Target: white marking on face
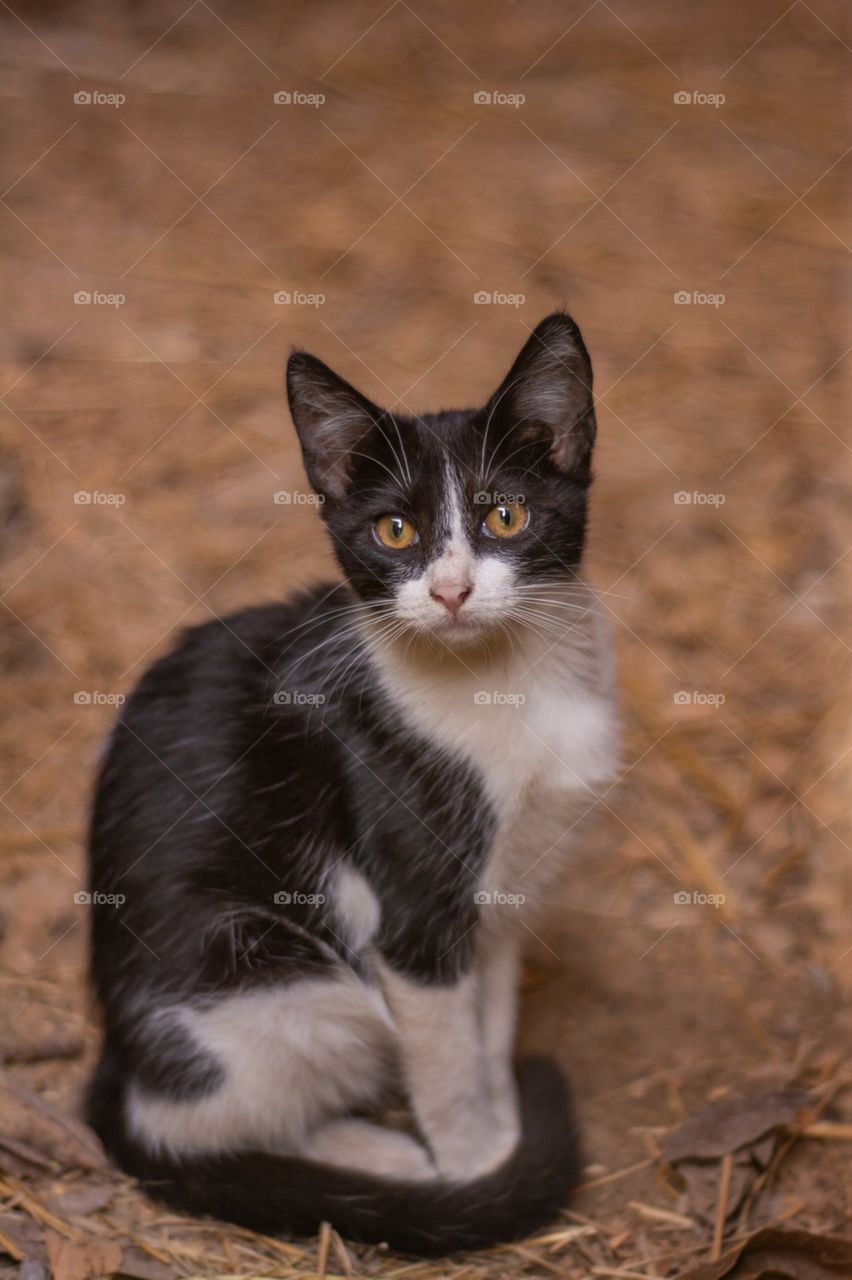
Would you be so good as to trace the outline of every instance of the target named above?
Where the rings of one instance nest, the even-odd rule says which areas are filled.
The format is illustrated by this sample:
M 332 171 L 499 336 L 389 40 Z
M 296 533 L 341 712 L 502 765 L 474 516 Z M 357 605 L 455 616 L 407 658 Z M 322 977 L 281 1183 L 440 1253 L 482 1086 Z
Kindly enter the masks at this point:
M 498 554 L 475 556 L 466 528 L 465 497 L 457 474 L 449 463 L 446 468 L 443 501 L 443 521 L 449 532 L 439 555 L 429 562 L 422 574 L 401 584 L 396 591 L 397 615 L 418 630 L 458 639 L 480 634 L 500 621 L 510 597 L 515 580 L 515 573 L 510 563 Z

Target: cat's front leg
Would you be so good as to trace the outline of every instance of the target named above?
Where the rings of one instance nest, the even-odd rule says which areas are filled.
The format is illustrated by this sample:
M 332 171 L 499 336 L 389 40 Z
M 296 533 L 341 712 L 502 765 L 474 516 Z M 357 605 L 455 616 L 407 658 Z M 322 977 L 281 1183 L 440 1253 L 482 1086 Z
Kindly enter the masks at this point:
M 480 1023 L 477 973 L 471 971 L 451 983 L 431 984 L 416 980 L 385 964 L 381 968 L 382 985 L 398 1033 L 401 1056 L 411 1103 L 418 1123 L 442 1177 L 467 1181 L 500 1165 L 514 1147 L 517 1135 L 496 1123 L 488 1077 Z
M 479 1013 L 486 1075 L 496 1121 L 505 1134 L 505 1141 L 511 1144 L 518 1139 L 520 1129 L 517 1093 L 512 1062 L 516 1028 L 520 962 L 520 949 L 517 939 L 508 934 L 490 933 L 482 937 L 477 959 L 479 978 Z

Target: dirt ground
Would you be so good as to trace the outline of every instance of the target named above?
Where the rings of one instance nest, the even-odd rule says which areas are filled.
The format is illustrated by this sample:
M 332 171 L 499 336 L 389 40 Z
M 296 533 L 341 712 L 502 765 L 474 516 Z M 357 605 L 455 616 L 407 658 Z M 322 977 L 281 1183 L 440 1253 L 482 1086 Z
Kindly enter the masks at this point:
M 0 1274 L 90 1276 L 277 1275 L 660 1277 L 681 1275 L 768 1225 L 788 1230 L 778 1274 L 800 1276 L 796 1240 L 850 1232 L 852 903 L 849 442 L 846 431 L 848 195 L 844 106 L 852 37 L 840 2 L 593 3 L 288 3 L 163 0 L 140 6 L 19 2 L 0 9 L 4 133 L 0 246 L 8 320 L 0 349 L 3 715 L 0 724 L 0 1043 L 7 1068 L 0 1092 Z M 291 343 L 311 348 L 377 400 L 417 411 L 483 400 L 539 318 L 563 304 L 579 319 L 595 362 L 600 424 L 589 568 L 614 624 L 625 720 L 624 778 L 605 798 L 564 896 L 558 930 L 530 946 L 522 1045 L 557 1053 L 573 1083 L 585 1134 L 585 1183 L 561 1222 L 529 1244 L 430 1266 L 343 1245 L 332 1232 L 292 1244 L 162 1215 L 110 1171 L 73 1119 L 99 1036 L 86 991 L 86 908 L 80 902 L 86 803 L 99 746 L 120 697 L 180 627 L 309 584 L 333 567 L 313 507 L 273 496 L 307 489 L 282 394 L 283 363 Z M 736 1137 L 709 1108 L 717 1103 L 735 1115 Z

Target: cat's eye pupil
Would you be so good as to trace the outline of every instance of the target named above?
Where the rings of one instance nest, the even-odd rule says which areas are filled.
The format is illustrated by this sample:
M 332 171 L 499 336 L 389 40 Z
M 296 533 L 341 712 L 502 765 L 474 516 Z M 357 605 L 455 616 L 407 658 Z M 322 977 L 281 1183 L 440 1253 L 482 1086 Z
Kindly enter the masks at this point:
M 526 528 L 529 520 L 529 511 L 522 501 L 506 501 L 491 508 L 482 524 L 482 530 L 486 537 L 512 538 Z
M 373 525 L 373 535 L 382 545 L 397 550 L 405 550 L 418 541 L 418 534 L 415 526 L 408 518 L 400 514 L 390 513 L 379 518 Z

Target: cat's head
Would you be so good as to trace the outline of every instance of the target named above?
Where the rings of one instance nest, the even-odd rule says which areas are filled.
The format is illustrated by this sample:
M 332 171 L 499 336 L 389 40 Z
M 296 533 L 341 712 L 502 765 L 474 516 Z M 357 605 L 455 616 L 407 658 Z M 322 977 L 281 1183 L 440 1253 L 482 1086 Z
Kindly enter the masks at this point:
M 452 646 L 475 642 L 535 614 L 534 600 L 546 598 L 547 588 L 571 581 L 583 551 L 591 456 L 595 435 L 591 364 L 578 327 L 567 314 L 555 313 L 543 320 L 529 338 L 499 388 L 482 408 L 409 417 L 380 409 L 318 359 L 300 350 L 291 355 L 286 373 L 289 401 L 310 482 L 323 501 L 321 510 L 341 566 L 354 591 L 382 617 L 416 633 L 429 634 Z

